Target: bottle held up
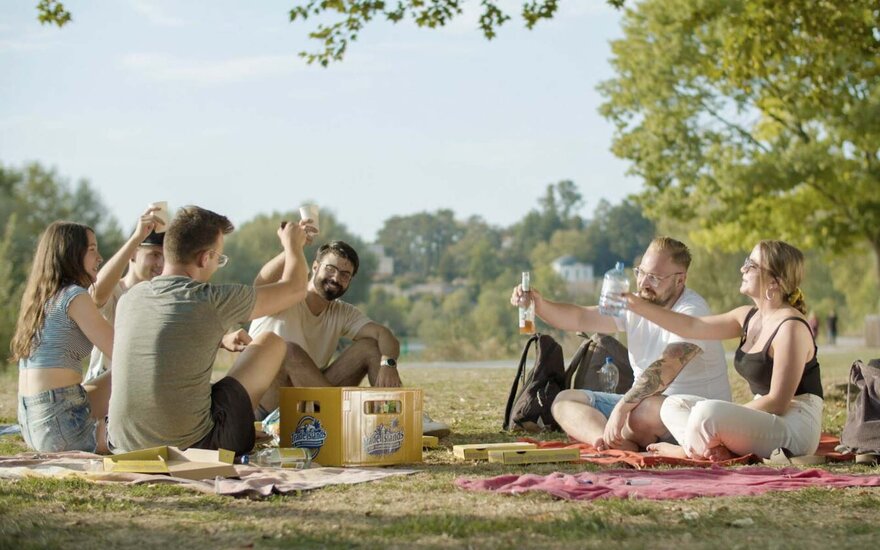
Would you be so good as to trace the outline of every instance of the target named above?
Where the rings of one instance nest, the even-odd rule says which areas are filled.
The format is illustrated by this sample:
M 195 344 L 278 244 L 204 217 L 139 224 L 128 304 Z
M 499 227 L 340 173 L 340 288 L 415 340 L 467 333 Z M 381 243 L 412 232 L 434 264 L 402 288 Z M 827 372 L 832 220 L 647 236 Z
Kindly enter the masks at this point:
M 630 291 L 630 281 L 624 270 L 624 266 L 623 262 L 617 262 L 614 268 L 606 272 L 604 278 L 599 301 L 599 312 L 603 315 L 621 317 L 625 316 L 626 308 L 626 301 L 621 295 Z
M 522 277 L 521 286 L 523 293 L 518 310 L 519 324 L 519 334 L 535 334 L 535 309 L 534 304 L 530 294 L 530 272 L 522 272 Z

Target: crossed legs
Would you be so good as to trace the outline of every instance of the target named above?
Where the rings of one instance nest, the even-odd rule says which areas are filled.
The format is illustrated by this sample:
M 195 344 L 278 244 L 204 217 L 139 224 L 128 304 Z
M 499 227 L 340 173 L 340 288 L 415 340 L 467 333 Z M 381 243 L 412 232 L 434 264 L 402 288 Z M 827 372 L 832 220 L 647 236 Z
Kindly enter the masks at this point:
M 551 409 L 554 419 L 571 438 L 590 444 L 600 450 L 608 448 L 603 439 L 607 417 L 596 408 L 592 397 L 581 390 L 564 390 L 557 395 Z M 624 450 L 638 451 L 666 436 L 667 431 L 660 418 L 660 409 L 664 396 L 652 396 L 642 401 L 630 414 L 623 431 L 624 443 L 616 448 Z
M 358 386 L 366 376 L 372 386 L 375 383 L 380 366 L 381 355 L 376 340 L 364 338 L 354 342 L 344 350 L 328 368 L 322 371 L 303 348 L 293 343 L 286 343 L 286 354 L 284 358 L 284 364 L 259 403 L 260 408 L 266 411 L 272 411 L 279 406 L 279 388 L 284 386 L 307 387 L 329 387 Z

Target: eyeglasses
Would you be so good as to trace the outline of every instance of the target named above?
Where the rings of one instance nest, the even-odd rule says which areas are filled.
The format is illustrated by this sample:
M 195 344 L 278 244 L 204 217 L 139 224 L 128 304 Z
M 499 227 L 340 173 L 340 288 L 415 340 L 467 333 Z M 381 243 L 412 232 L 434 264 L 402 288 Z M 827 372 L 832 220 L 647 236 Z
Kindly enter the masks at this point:
M 330 277 L 335 277 L 343 282 L 347 282 L 351 280 L 353 276 L 353 273 L 349 271 L 343 271 L 339 270 L 337 266 L 330 264 L 326 263 L 322 264 L 325 274 Z
M 634 267 L 634 273 L 638 279 L 645 278 L 648 284 L 653 287 L 657 287 L 664 281 L 669 278 L 680 274 L 684 274 L 684 272 L 676 272 L 665 276 L 661 276 L 645 271 L 639 267 Z
M 751 259 L 751 257 L 747 257 L 742 265 L 741 270 L 743 273 L 747 273 L 754 269 L 763 270 L 765 269 L 758 264 L 758 263 Z
M 213 248 L 210 252 L 217 256 L 217 262 L 218 268 L 222 268 L 228 264 L 229 258 L 227 255 L 217 253 Z

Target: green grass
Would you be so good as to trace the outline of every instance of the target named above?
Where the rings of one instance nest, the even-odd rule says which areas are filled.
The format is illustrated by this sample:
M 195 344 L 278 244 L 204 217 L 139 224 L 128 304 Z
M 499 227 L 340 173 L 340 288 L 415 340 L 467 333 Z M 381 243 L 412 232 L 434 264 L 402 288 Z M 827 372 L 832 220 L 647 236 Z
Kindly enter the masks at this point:
M 752 497 L 701 499 L 676 501 L 605 500 L 590 502 L 559 501 L 545 494 L 505 495 L 464 492 L 453 487 L 457 477 L 483 477 L 511 473 L 597 470 L 591 465 L 559 465 L 511 466 L 456 462 L 450 448 L 457 443 L 508 441 L 513 437 L 499 430 L 514 363 L 507 369 L 401 368 L 407 385 L 425 388 L 426 408 L 432 415 L 451 424 L 455 433 L 442 441 L 443 448 L 427 452 L 420 473 L 360 485 L 328 487 L 320 490 L 256 501 L 201 495 L 176 486 L 96 484 L 77 479 L 50 479 L 0 480 L 0 548 L 93 547 L 289 548 L 413 548 L 598 548 L 607 546 L 633 548 L 842 548 L 873 547 L 880 538 L 880 489 L 811 489 Z M 825 430 L 838 434 L 845 418 L 845 384 L 852 359 L 880 356 L 880 350 L 861 350 L 820 355 L 826 392 Z M 0 374 L 0 422 L 15 421 L 15 370 Z M 0 439 L 0 453 L 7 455 L 25 450 L 19 437 L 4 437 Z M 880 473 L 878 469 L 847 464 L 825 466 L 835 472 Z M 742 400 L 748 395 L 744 384 L 732 373 L 736 395 Z

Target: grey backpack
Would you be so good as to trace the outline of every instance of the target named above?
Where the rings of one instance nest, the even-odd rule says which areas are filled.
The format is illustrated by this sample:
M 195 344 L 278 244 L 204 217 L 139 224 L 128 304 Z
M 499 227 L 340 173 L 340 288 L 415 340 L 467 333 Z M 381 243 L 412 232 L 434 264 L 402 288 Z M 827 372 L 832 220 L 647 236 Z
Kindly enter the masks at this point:
M 851 403 L 849 388 L 847 392 L 847 419 L 841 435 L 841 444 L 858 454 L 880 454 L 880 359 L 874 359 L 865 364 L 860 360 L 855 361 L 851 367 L 849 386 L 854 386 L 859 389 L 854 403 Z
M 590 336 L 580 332 L 577 334 L 585 339 L 577 350 L 565 372 L 565 389 L 587 389 L 596 390 L 600 388 L 598 372 L 604 364 L 606 357 L 611 357 L 619 372 L 619 379 L 615 393 L 623 394 L 631 388 L 634 380 L 634 376 L 629 360 L 627 348 L 612 336 L 598 333 Z

